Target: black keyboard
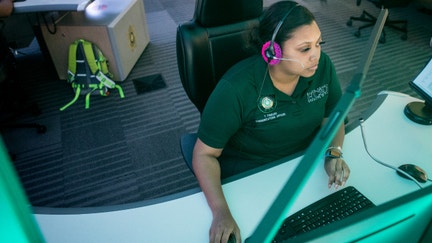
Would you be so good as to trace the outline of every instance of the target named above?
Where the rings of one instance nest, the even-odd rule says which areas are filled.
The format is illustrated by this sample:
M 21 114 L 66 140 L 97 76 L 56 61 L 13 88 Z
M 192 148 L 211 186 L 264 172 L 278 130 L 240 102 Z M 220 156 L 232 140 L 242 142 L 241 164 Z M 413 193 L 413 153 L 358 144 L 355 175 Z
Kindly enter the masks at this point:
M 306 207 L 285 219 L 274 239 L 273 242 L 282 242 L 295 236 L 312 230 L 342 219 L 365 209 L 376 206 L 371 201 L 359 192 L 356 188 L 349 186 L 333 193 Z

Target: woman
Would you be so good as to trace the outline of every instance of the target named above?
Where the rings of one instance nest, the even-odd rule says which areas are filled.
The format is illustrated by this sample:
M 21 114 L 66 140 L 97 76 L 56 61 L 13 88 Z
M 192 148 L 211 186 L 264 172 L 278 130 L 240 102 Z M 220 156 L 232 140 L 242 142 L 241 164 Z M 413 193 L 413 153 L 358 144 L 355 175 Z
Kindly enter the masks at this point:
M 213 215 L 213 219 L 210 231 L 210 242 L 227 242 L 230 234 L 234 234 L 237 242 L 241 242 L 239 227 L 232 216 L 222 191 L 221 178 L 276 160 L 305 149 L 310 143 L 336 104 L 341 95 L 341 88 L 333 64 L 327 55 L 321 51 L 322 38 L 320 30 L 312 14 L 305 8 L 292 1 L 281 1 L 270 6 L 263 15 L 258 29 L 253 31 L 251 42 L 260 46 L 262 55 L 257 55 L 240 62 L 230 69 L 222 78 L 210 97 L 203 112 L 193 155 L 193 169 Z M 324 168 L 329 176 L 328 185 L 343 186 L 350 174 L 348 166 L 342 158 L 342 145 L 344 137 L 344 127 L 341 126 L 327 151 Z

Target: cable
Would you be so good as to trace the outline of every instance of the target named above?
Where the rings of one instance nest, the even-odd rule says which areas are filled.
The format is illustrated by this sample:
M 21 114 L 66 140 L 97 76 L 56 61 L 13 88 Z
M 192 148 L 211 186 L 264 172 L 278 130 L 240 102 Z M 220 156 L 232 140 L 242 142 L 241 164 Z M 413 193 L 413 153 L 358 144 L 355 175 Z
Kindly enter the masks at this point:
M 416 183 L 419 187 L 421 189 L 423 188 L 417 180 L 409 174 L 402 170 L 398 168 L 391 165 L 385 163 L 375 158 L 369 151 L 367 146 L 366 141 L 363 124 L 364 120 L 365 119 L 360 118 L 359 120 L 360 122 L 360 126 L 363 143 L 366 151 L 369 156 L 376 162 L 382 165 L 392 169 L 396 171 L 401 173 L 406 176 L 411 180 Z M 429 178 L 428 180 L 430 180 Z

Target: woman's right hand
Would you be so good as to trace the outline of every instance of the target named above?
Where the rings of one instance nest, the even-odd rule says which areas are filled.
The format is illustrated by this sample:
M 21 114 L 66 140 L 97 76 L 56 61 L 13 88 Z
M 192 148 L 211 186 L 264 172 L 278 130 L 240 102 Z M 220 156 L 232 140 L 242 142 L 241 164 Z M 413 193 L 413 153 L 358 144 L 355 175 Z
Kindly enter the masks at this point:
M 219 242 L 223 243 L 227 242 L 231 234 L 234 234 L 237 243 L 241 242 L 240 230 L 237 224 L 229 211 L 230 210 L 222 210 L 217 212 L 213 215 L 213 219 L 212 224 L 210 230 L 210 236 L 209 234 L 210 243 L 219 243 Z
M 221 181 L 220 166 L 217 158 L 222 154 L 222 149 L 213 148 L 205 144 L 198 138 L 193 151 L 193 160 L 192 162 L 195 175 L 206 198 L 212 213 L 213 218 L 209 234 L 209 242 L 214 243 L 226 243 L 232 232 L 236 238 L 236 242 L 241 243 L 239 228 L 230 211 L 222 189 Z

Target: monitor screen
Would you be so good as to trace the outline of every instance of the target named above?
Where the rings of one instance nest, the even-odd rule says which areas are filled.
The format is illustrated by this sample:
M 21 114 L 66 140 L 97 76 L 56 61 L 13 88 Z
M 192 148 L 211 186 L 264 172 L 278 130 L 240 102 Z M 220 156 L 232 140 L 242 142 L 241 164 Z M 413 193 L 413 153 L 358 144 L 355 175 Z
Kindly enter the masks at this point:
M 432 58 L 426 66 L 420 73 L 413 81 L 409 82 L 409 84 L 413 90 L 417 92 L 425 101 L 423 102 L 412 102 L 407 105 L 404 111 L 407 117 L 411 119 L 411 120 L 420 124 L 428 125 L 432 125 Z
M 25 194 L 23 188 L 13 167 L 6 149 L 0 135 L 0 216 L 0 242 L 44 242 L 42 235 L 31 211 L 31 207 Z
M 425 99 L 427 103 L 432 104 L 432 58 L 421 72 L 414 80 L 410 82 L 410 85 Z

